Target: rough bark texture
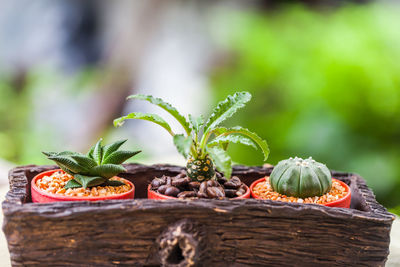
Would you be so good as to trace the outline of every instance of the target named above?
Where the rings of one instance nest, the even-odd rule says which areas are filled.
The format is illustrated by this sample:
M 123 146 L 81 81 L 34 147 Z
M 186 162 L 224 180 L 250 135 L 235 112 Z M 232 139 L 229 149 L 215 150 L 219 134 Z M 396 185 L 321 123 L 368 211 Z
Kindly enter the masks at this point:
M 54 166 L 21 166 L 10 171 L 10 189 L 3 204 L 4 219 L 3 230 L 7 238 L 13 266 L 111 266 L 115 265 L 134 266 L 158 266 L 162 264 L 180 266 L 317 266 L 383 266 L 389 253 L 389 235 L 394 216 L 376 202 L 375 197 L 362 178 L 352 174 L 333 172 L 335 177 L 349 184 L 353 195 L 351 209 L 331 208 L 318 205 L 276 202 L 268 200 L 208 200 L 165 200 L 161 201 L 145 199 L 147 183 L 155 176 L 174 175 L 181 171 L 181 167 L 161 165 L 148 166 L 128 164 L 128 173 L 120 175 L 136 183 L 136 200 L 115 200 L 96 202 L 63 202 L 44 204 L 31 203 L 29 185 L 32 178 L 40 172 L 54 168 Z M 271 168 L 237 166 L 233 174 L 238 176 L 247 184 L 270 173 Z

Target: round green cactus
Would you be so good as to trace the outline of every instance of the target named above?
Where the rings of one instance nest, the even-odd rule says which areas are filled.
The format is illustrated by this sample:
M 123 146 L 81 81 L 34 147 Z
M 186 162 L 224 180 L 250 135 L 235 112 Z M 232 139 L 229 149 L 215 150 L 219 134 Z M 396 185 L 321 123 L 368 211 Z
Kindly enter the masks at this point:
M 186 168 L 187 168 L 187 174 L 192 180 L 201 182 L 205 180 L 209 180 L 213 178 L 215 175 L 215 171 L 213 163 L 209 156 L 208 155 L 203 159 L 195 159 L 191 158 L 188 160 Z
M 304 160 L 300 158 L 296 157 L 281 161 L 275 166 L 270 176 L 270 183 L 273 190 L 283 195 L 304 198 L 316 196 L 320 196 L 330 191 L 332 184 L 332 179 L 330 171 L 324 164 L 317 162 L 310 157 L 310 158 Z

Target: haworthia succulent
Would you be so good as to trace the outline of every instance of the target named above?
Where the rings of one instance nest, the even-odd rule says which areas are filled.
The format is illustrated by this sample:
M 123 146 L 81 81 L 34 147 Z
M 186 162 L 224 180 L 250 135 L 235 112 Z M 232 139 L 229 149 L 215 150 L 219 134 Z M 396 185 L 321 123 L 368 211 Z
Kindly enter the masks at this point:
M 142 151 L 114 151 L 114 152 L 110 154 L 103 160 L 103 164 L 121 164 L 127 160 L 128 159 L 141 152 Z
M 116 141 L 116 142 L 106 145 L 103 148 L 103 155 L 102 160 L 105 160 L 108 156 L 114 152 L 115 152 L 128 140 L 126 139 L 124 140 Z
M 79 165 L 85 167 L 85 169 L 89 169 L 94 167 L 98 165 L 97 164 L 96 161 L 91 158 L 88 157 L 83 155 L 75 154 L 77 155 L 71 155 L 71 158 L 75 160 Z
M 70 157 L 66 156 L 50 156 L 49 159 L 55 161 L 57 165 L 59 165 L 70 170 L 71 172 L 76 173 L 83 172 L 87 171 L 87 168 L 84 166 L 80 165 L 74 160 Z
M 76 181 L 79 181 L 82 186 L 83 187 L 85 188 L 90 187 L 97 186 L 105 183 L 106 179 L 102 177 L 98 176 L 88 176 L 77 174 L 74 175 Z
M 109 179 L 122 172 L 127 171 L 121 164 L 126 160 L 141 152 L 139 151 L 121 151 L 117 150 L 127 141 L 125 140 L 118 141 L 102 147 L 101 138 L 90 150 L 86 155 L 75 152 L 66 151 L 58 153 L 54 152 L 43 152 L 49 159 L 55 161 L 58 166 L 64 171 L 75 178 L 71 180 L 66 184 L 65 188 L 70 188 L 83 187 L 85 188 L 100 185 L 118 186 L 124 183 L 117 181 L 110 181 Z
M 123 166 L 114 164 L 102 164 L 104 165 L 97 166 L 91 169 L 89 173 L 91 175 L 96 176 L 100 176 L 108 179 L 120 173 L 125 172 L 126 172 L 126 170 Z
M 98 163 L 96 164 L 100 165 L 102 161 L 102 155 L 103 151 L 102 151 L 103 149 L 101 145 L 101 143 L 102 139 L 100 139 L 96 144 L 93 151 L 93 159 Z
M 74 179 L 71 180 L 70 179 L 64 187 L 65 189 L 74 188 L 78 188 L 82 187 L 82 185 Z

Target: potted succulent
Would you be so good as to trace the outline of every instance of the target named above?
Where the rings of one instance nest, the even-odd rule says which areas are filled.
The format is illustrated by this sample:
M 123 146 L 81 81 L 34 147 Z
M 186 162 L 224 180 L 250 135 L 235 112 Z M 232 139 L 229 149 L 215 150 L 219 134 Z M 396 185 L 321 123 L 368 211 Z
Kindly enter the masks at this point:
M 32 201 L 44 203 L 48 202 L 63 201 L 87 200 L 92 201 L 111 199 L 125 199 L 134 198 L 135 187 L 133 183 L 115 175 L 127 171 L 121 164 L 141 151 L 124 151 L 119 149 L 127 140 L 121 140 L 102 147 L 101 138 L 90 150 L 86 155 L 80 153 L 68 151 L 60 152 L 43 152 L 47 157 L 58 165 L 61 169 L 52 170 L 40 173 L 33 178 L 31 182 L 31 189 Z
M 251 94 L 247 92 L 237 92 L 219 103 L 214 109 L 209 118 L 205 121 L 203 116 L 197 117 L 189 115 L 188 119 L 182 115 L 170 104 L 159 98 L 147 95 L 132 95 L 127 98 L 145 100 L 162 108 L 172 115 L 182 126 L 186 133 L 174 133 L 168 123 L 156 114 L 146 114 L 135 112 L 123 117 L 114 120 L 114 126 L 120 126 L 128 119 L 139 119 L 151 121 L 161 126 L 170 133 L 179 153 L 183 155 L 187 161 L 186 170 L 174 177 L 165 176 L 153 179 L 148 188 L 148 197 L 155 199 L 184 198 L 250 198 L 250 189 L 236 176 L 231 178 L 232 168 L 232 161 L 227 152 L 228 145 L 232 143 L 248 145 L 255 148 L 260 147 L 266 160 L 269 153 L 267 142 L 254 133 L 240 126 L 229 128 L 223 127 L 219 125 L 230 117 L 238 110 L 251 100 Z
M 351 192 L 349 186 L 343 182 L 333 178 L 328 168 L 323 164 L 315 161 L 311 157 L 305 160 L 295 157 L 279 162 L 273 170 L 270 176 L 262 178 L 253 182 L 250 188 L 252 196 L 257 199 L 266 199 L 287 202 L 292 202 L 312 204 L 321 204 L 326 206 L 350 208 Z

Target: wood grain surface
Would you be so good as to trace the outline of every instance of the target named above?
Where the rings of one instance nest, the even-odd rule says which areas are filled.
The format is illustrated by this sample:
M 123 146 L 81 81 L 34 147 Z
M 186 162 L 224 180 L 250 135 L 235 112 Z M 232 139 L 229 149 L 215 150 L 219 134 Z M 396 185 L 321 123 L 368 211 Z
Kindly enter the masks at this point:
M 3 230 L 6 236 L 13 266 L 46 266 L 50 265 L 69 266 L 158 266 L 162 264 L 168 266 L 353 266 L 383 266 L 389 253 L 390 231 L 394 216 L 376 202 L 375 197 L 362 178 L 353 174 L 333 172 L 333 176 L 349 184 L 353 195 L 351 209 L 333 208 L 318 205 L 276 202 L 268 200 L 211 200 L 207 199 L 189 200 L 146 200 L 146 185 L 156 176 L 177 174 L 183 169 L 177 166 L 159 165 L 148 166 L 133 164 L 127 164 L 128 173 L 120 175 L 135 183 L 137 195 L 135 200 L 114 200 L 95 202 L 60 202 L 44 204 L 31 203 L 29 182 L 39 172 L 55 168 L 55 166 L 24 166 L 13 169 L 9 172 L 10 189 L 3 204 L 4 219 Z M 233 174 L 238 176 L 247 184 L 270 173 L 272 168 L 236 166 Z

